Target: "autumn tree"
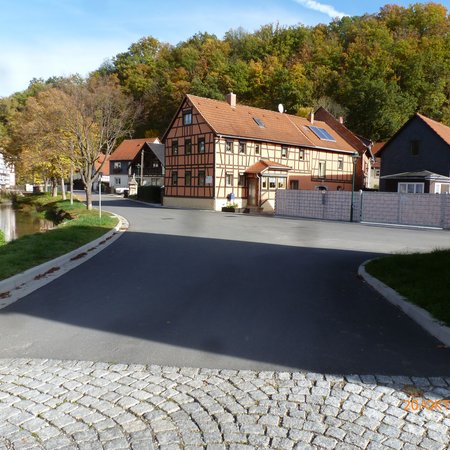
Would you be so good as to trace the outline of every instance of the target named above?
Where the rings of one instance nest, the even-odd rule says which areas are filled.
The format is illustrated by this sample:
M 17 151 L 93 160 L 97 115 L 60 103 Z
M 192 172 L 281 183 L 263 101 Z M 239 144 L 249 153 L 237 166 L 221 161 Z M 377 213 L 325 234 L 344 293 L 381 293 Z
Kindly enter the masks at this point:
M 23 109 L 15 115 L 12 121 L 12 129 L 13 135 L 11 141 L 15 148 L 15 152 L 18 156 L 19 166 L 22 176 L 27 175 L 34 178 L 37 173 L 44 182 L 51 181 L 53 194 L 56 195 L 57 182 L 61 182 L 61 187 L 63 198 L 65 197 L 64 182 L 70 167 L 70 158 L 69 149 L 65 138 L 66 134 L 64 116 L 65 111 L 66 95 L 60 90 L 53 87 L 40 91 L 36 96 L 27 98 Z
M 436 120 L 450 124 L 450 19 L 447 8 L 438 3 L 412 3 L 409 7 L 386 5 L 378 13 L 337 19 L 328 24 L 312 26 L 299 25 L 287 27 L 277 23 L 264 25 L 252 33 L 240 28 L 228 31 L 222 39 L 208 33 L 200 32 L 176 45 L 161 42 L 152 36 L 144 37 L 101 66 L 94 77 L 116 77 L 122 91 L 143 104 L 142 120 L 135 132 L 135 137 L 164 132 L 185 94 L 190 93 L 222 100 L 229 91 L 236 92 L 240 103 L 272 109 L 282 102 L 290 113 L 302 113 L 325 100 L 327 104 L 345 112 L 347 123 L 354 131 L 373 139 L 388 139 L 413 112 L 419 111 Z M 29 96 L 35 96 L 50 83 L 53 87 L 60 87 L 61 79 L 53 78 L 46 81 L 34 80 L 26 91 L 12 97 L 19 111 Z
M 64 86 L 65 97 L 64 130 L 71 138 L 77 156 L 78 170 L 85 188 L 87 209 L 92 209 L 92 186 L 98 179 L 106 160 L 97 168 L 95 164 L 101 154 L 109 156 L 117 146 L 121 138 L 131 135 L 135 119 L 139 113 L 139 109 L 132 99 L 121 90 L 117 80 L 113 77 L 104 78 L 100 77 L 93 77 L 88 80 L 78 83 L 70 83 Z

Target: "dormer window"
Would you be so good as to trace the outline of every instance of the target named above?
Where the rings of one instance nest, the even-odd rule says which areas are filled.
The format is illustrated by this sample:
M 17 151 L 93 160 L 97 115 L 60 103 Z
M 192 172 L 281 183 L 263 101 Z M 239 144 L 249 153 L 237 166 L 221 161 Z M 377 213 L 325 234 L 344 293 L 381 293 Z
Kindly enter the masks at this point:
M 184 126 L 191 125 L 192 123 L 192 110 L 190 109 L 183 111 L 183 124 Z

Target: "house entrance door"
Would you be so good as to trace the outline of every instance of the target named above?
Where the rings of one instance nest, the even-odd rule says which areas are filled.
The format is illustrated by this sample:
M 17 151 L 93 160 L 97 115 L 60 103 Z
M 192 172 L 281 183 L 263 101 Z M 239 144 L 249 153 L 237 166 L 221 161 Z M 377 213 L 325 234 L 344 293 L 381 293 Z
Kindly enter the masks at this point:
M 249 178 L 248 181 L 248 198 L 247 200 L 248 206 L 257 206 L 258 196 L 258 179 L 254 178 Z

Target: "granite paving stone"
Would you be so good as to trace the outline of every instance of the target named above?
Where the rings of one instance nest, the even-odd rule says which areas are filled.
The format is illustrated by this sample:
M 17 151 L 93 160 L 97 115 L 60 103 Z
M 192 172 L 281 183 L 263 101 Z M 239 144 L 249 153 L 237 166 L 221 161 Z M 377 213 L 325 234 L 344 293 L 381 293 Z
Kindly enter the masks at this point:
M 436 377 L 428 379 L 402 376 L 321 374 L 302 372 L 262 372 L 185 368 L 52 360 L 12 359 L 0 361 L 0 450 L 109 449 L 113 450 L 168 449 L 254 449 L 259 448 L 288 449 L 317 448 L 340 449 L 445 449 L 449 444 L 450 409 L 431 410 L 424 408 L 408 412 L 405 407 L 408 397 L 403 387 L 409 386 L 411 391 L 423 394 L 419 404 L 425 399 L 439 399 L 448 392 L 448 379 Z

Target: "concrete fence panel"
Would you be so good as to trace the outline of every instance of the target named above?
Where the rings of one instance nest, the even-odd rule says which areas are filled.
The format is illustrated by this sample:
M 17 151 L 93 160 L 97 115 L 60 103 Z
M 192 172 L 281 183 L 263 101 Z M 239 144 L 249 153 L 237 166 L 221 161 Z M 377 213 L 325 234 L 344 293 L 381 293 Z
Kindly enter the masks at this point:
M 380 192 L 355 192 L 353 196 L 353 221 L 358 221 L 378 223 L 438 227 L 450 230 L 450 195 L 426 194 L 407 194 Z M 324 192 L 319 191 L 285 190 L 277 190 L 275 210 L 276 215 L 342 221 L 350 221 L 352 193 L 345 191 Z
M 362 192 L 362 211 L 361 220 L 367 222 L 396 224 L 400 223 L 400 216 L 401 206 L 400 197 L 396 193 L 378 192 Z
M 439 195 L 433 194 L 400 194 L 400 208 L 401 212 L 400 217 L 400 224 L 416 225 L 423 226 L 442 227 L 441 199 Z

